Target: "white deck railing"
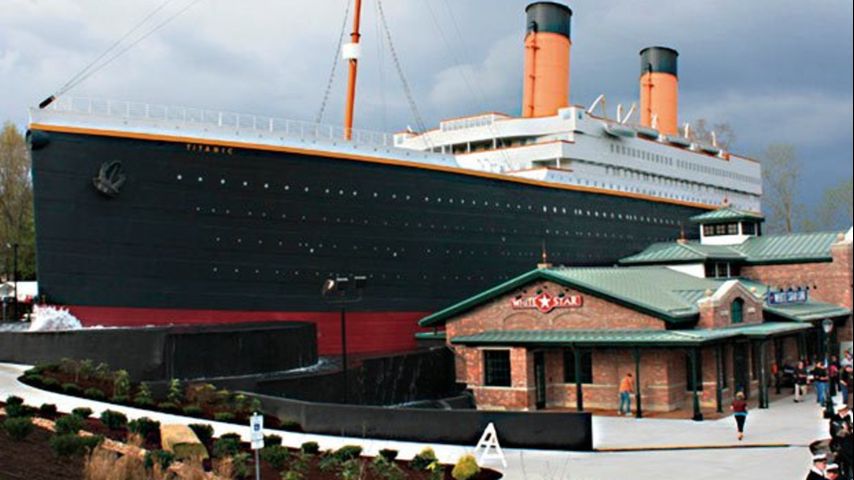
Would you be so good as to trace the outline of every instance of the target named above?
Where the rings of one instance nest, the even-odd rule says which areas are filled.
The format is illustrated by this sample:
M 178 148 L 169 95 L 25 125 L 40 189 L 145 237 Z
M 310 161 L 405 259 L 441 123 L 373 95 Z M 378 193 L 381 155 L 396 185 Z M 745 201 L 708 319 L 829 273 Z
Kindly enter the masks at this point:
M 158 105 L 136 102 L 64 96 L 57 99 L 45 109 L 50 112 L 118 119 L 164 122 L 169 126 L 177 126 L 184 130 L 208 127 L 222 128 L 242 132 L 253 132 L 296 137 L 306 140 L 343 141 L 345 131 L 343 127 L 259 115 L 177 106 Z M 380 132 L 352 129 L 352 142 L 356 143 L 390 147 L 394 146 L 393 135 Z

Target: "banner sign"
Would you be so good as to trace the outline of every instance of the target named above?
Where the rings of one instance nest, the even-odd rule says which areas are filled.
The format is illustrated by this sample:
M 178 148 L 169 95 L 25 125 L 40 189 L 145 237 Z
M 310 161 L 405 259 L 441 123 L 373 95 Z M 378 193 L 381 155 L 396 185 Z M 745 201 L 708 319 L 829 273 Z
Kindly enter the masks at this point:
M 544 292 L 535 296 L 511 299 L 511 304 L 513 309 L 536 309 L 543 313 L 548 313 L 557 308 L 580 308 L 583 304 L 583 297 L 578 295 L 552 296 L 548 293 Z
M 799 304 L 808 302 L 808 291 L 803 289 L 795 290 L 773 292 L 769 292 L 767 299 L 769 305 Z

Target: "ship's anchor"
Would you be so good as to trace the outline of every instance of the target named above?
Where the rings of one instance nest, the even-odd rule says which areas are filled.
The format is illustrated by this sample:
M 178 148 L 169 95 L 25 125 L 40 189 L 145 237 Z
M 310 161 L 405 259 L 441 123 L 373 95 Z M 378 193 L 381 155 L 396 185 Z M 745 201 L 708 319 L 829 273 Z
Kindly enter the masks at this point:
M 112 198 L 116 197 L 120 192 L 120 190 L 127 178 L 123 171 L 122 163 L 119 161 L 105 162 L 101 165 L 97 176 L 93 177 L 93 186 L 101 193 Z

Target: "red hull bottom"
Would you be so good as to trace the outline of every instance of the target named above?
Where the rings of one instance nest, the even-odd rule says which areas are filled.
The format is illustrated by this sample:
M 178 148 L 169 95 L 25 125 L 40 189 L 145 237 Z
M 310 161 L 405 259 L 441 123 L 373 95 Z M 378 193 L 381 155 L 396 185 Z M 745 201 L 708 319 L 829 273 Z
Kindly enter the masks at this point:
M 141 327 L 156 325 L 218 324 L 263 321 L 307 321 L 317 325 L 318 354 L 323 355 L 341 354 L 341 323 L 340 312 L 227 311 L 221 310 L 199 310 L 78 306 L 66 306 L 69 310 L 84 326 Z M 411 350 L 415 348 L 415 333 L 423 330 L 416 324 L 419 319 L 427 316 L 430 312 L 347 312 L 346 317 L 347 353 L 379 353 Z

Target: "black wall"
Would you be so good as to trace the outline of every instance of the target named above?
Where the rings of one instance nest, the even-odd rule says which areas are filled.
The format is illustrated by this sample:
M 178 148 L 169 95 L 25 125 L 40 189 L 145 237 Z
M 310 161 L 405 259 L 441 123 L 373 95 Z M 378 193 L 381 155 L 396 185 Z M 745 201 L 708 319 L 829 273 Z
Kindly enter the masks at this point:
M 582 451 L 589 451 L 593 449 L 592 426 L 591 413 L 562 412 L 492 412 L 473 410 L 439 410 L 327 404 L 306 402 L 247 393 L 260 399 L 265 413 L 298 421 L 305 431 L 321 434 L 465 445 L 474 446 L 490 422 L 495 424 L 500 444 L 504 447 L 556 449 Z
M 392 405 L 427 399 L 439 399 L 457 394 L 460 390 L 455 382 L 454 363 L 453 355 L 447 347 L 442 346 L 426 350 L 360 360 L 347 372 L 347 398 L 345 403 L 343 386 L 344 376 L 340 371 L 324 373 L 311 373 L 295 377 L 280 379 L 260 380 L 252 390 L 265 395 L 285 397 L 304 401 L 369 405 Z
M 109 364 L 113 369 L 126 369 L 133 379 L 152 381 L 174 378 L 183 379 L 243 375 L 273 372 L 313 365 L 317 360 L 315 324 L 299 322 L 272 322 L 229 325 L 186 326 L 121 329 L 92 329 L 56 332 L 0 332 L 0 361 L 31 364 L 55 362 L 63 358 L 88 359 Z

